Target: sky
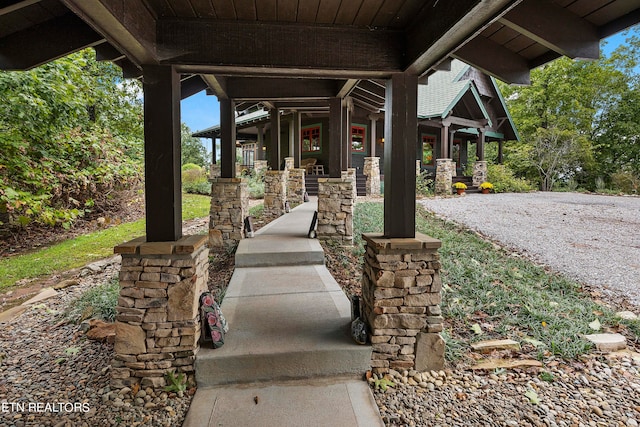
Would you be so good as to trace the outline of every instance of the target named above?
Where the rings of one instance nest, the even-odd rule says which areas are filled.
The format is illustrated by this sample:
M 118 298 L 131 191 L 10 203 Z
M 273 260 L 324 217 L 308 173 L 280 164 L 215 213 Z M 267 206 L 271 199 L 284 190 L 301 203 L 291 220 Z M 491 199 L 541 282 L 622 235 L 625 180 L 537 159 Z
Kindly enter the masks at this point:
M 181 102 L 181 119 L 193 132 L 203 130 L 212 126 L 219 124 L 219 103 L 215 95 L 207 95 L 204 90 L 186 99 Z M 607 43 L 602 50 L 602 54 L 608 56 L 616 47 L 625 42 L 626 35 L 622 32 L 614 35 L 606 39 Z M 203 137 L 202 141 L 205 145 L 207 150 L 211 151 L 211 139 Z

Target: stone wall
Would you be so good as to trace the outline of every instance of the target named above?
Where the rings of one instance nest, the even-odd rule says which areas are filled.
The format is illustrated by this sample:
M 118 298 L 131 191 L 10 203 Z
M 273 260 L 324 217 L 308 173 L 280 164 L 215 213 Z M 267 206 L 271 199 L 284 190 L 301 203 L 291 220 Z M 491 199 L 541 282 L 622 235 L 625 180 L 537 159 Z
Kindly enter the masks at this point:
M 341 171 L 341 176 L 343 180 L 350 180 L 352 183 L 353 201 L 355 202 L 357 199 L 357 189 L 356 184 L 357 186 L 356 169 L 354 168 L 349 168 L 345 171 Z
M 440 308 L 442 283 L 440 277 L 440 263 L 437 251 L 441 244 L 439 240 L 417 233 L 415 238 L 389 239 L 379 234 L 363 234 L 366 246 L 362 284 L 362 308 L 364 319 L 369 328 L 373 352 L 371 365 L 374 372 L 383 374 L 391 369 L 400 371 L 414 369 L 418 371 L 439 370 L 444 367 L 444 342 L 439 334 L 443 329 L 443 319 Z
M 366 194 L 367 196 L 380 194 L 380 174 L 379 157 L 364 157 L 364 165 L 363 172 L 366 177 L 367 175 L 366 186 Z
M 284 169 L 288 171 L 294 169 L 294 158 L 292 157 L 286 157 L 285 160 Z
M 318 178 L 318 225 L 317 230 L 319 239 L 339 241 L 348 244 L 353 244 L 353 233 L 354 189 L 354 181 L 350 178 L 346 179 L 340 178 Z
M 436 159 L 435 195 L 452 195 L 452 179 L 455 174 L 455 162 L 452 161 L 452 159 Z
M 292 208 L 299 204 L 304 203 L 304 194 L 306 190 L 305 179 L 305 169 L 297 169 L 296 168 L 288 170 L 287 193 L 287 199 L 291 204 Z
M 209 232 L 211 247 L 232 247 L 237 245 L 241 239 L 245 238 L 244 227 L 244 220 L 248 214 L 249 208 L 249 202 L 247 184 L 246 179 L 236 178 L 215 178 L 211 180 L 212 184 L 212 189 Z
M 476 161 L 474 165 L 473 172 L 472 182 L 474 186 L 478 186 L 487 180 L 487 161 Z
M 211 164 L 210 169 L 210 175 L 209 177 L 210 179 L 220 177 L 221 175 L 221 168 L 220 164 Z
M 264 199 L 264 218 L 274 219 L 281 216 L 285 213 L 285 204 L 287 195 L 286 186 L 288 178 L 288 171 L 278 171 L 270 170 L 265 173 L 264 182 L 265 182 Z
M 254 170 L 256 174 L 260 174 L 265 172 L 268 168 L 268 164 L 267 160 L 255 160 L 254 163 Z
M 121 289 L 117 307 L 115 344 L 114 349 L 115 356 L 111 365 L 111 386 L 118 389 L 138 383 L 142 387 L 162 387 L 166 385 L 165 375 L 169 372 L 185 373 L 190 384 L 195 384 L 194 368 L 195 356 L 199 348 L 200 329 L 199 316 L 199 296 L 207 289 L 209 260 L 205 236 L 186 236 L 176 242 L 154 242 L 146 243 L 140 238 L 116 247 L 113 251 L 122 255 L 122 265 L 119 277 Z

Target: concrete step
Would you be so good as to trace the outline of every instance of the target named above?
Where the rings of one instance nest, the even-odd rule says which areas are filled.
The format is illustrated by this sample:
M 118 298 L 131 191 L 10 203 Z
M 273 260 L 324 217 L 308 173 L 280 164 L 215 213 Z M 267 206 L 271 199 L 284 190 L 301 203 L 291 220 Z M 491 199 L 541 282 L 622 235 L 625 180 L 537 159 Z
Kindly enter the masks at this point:
M 245 385 L 236 385 L 211 388 L 198 388 L 185 421 L 182 427 L 252 426 L 311 427 L 357 426 L 366 427 L 383 426 L 378 409 L 370 389 L 364 381 L 344 379 L 315 379 L 289 382 L 279 382 Z
M 229 323 L 230 331 L 225 337 L 225 344 L 219 349 L 201 348 L 196 359 L 196 378 L 199 388 L 232 383 L 252 383 L 256 382 L 343 376 L 360 377 L 370 367 L 371 347 L 355 344 L 350 335 L 350 302 L 324 265 L 286 267 L 240 268 L 235 271 L 222 304 L 222 310 Z

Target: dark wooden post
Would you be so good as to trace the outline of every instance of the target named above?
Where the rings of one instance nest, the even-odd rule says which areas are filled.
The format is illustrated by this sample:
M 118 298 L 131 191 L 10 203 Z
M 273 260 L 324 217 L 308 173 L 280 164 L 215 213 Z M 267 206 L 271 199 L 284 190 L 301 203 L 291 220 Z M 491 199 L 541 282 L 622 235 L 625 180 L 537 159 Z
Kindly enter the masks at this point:
M 236 136 L 235 113 L 235 102 L 231 99 L 220 99 L 220 114 L 221 126 L 220 130 L 221 138 L 221 178 L 234 178 L 236 174 Z
M 212 165 L 218 164 L 217 163 L 217 139 L 216 137 L 212 137 Z
M 444 125 L 441 129 L 440 152 L 440 158 L 449 158 L 449 125 L 442 124 Z
M 476 155 L 478 160 L 480 161 L 484 161 L 485 159 L 485 130 L 483 129 L 478 129 L 478 135 L 476 147 Z
M 370 121 L 370 157 L 376 157 L 376 140 L 377 138 L 376 133 L 376 129 L 377 121 L 375 118 L 371 118 Z
M 342 167 L 344 171 L 351 167 L 351 117 L 350 110 L 348 105 L 348 101 L 346 98 L 343 102 L 342 113 L 341 112 L 342 120 Z
M 264 148 L 263 150 L 264 144 L 264 127 L 263 125 L 259 125 L 258 127 L 257 125 L 257 147 L 256 160 L 264 160 Z
M 143 67 L 145 175 L 145 196 L 146 238 L 147 242 L 176 241 L 182 237 L 181 193 L 181 149 L 180 126 L 180 75 L 175 72 L 171 66 L 160 66 L 151 65 Z
M 503 145 L 504 141 L 502 139 L 498 141 L 498 164 L 503 164 Z
M 332 178 L 340 178 L 342 169 L 342 138 L 341 134 L 342 124 L 342 100 L 339 98 L 330 98 L 329 105 L 330 105 L 329 130 L 329 176 Z
M 301 114 L 297 111 L 293 113 L 293 142 L 294 148 L 293 152 L 294 162 L 294 168 L 300 168 L 301 156 Z
M 392 75 L 386 86 L 385 114 L 384 181 L 384 233 L 387 238 L 415 238 L 416 187 L 415 164 L 415 138 L 417 126 L 417 98 L 418 76 L 406 73 Z
M 279 109 L 275 108 L 270 110 L 270 121 L 271 125 L 270 134 L 269 165 L 272 170 L 280 170 L 280 165 L 281 159 L 280 152 L 281 148 L 280 147 L 281 143 L 280 138 L 280 127 L 281 129 Z

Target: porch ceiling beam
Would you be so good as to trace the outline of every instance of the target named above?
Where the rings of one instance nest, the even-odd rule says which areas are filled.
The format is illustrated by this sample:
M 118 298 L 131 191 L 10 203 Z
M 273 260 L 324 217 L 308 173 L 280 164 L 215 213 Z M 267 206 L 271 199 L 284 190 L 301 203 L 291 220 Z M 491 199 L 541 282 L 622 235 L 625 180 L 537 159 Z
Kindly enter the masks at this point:
M 299 24 L 285 25 L 278 23 L 260 22 L 185 20 L 164 18 L 157 21 L 157 50 L 159 59 L 174 64 L 196 65 L 213 64 L 226 67 L 259 68 L 259 72 L 289 69 L 297 74 L 303 71 L 316 76 L 325 71 L 343 70 L 356 74 L 374 69 L 388 73 L 400 71 L 403 65 L 404 35 L 401 31 L 378 29 Z M 196 42 L 202 45 L 195 51 L 191 45 Z
M 207 85 L 214 95 L 215 95 L 220 99 L 229 99 L 227 88 L 227 81 L 225 77 L 209 74 L 201 75 L 202 79 Z
M 355 79 L 347 79 L 341 87 L 337 94 L 337 97 L 343 98 L 349 95 L 354 88 L 358 84 L 359 80 Z
M 114 62 L 125 58 L 126 56 L 119 51 L 107 42 L 105 42 L 100 44 L 93 47 L 96 53 L 96 59 L 99 61 L 110 61 Z
M 138 65 L 147 64 L 156 64 L 157 60 L 154 55 L 156 34 L 155 19 L 141 0 L 126 0 L 126 6 L 122 0 L 59 0 L 66 6 L 108 40 L 114 47 L 127 56 L 130 60 Z
M 82 20 L 71 13 L 67 14 L 22 31 L 4 37 L 0 46 L 0 70 L 27 70 L 38 66 L 76 51 L 101 43 L 104 39 L 83 22 Z
M 185 99 L 207 88 L 207 84 L 203 81 L 200 75 L 193 75 L 188 77 L 181 80 L 181 99 Z
M 463 128 L 484 128 L 488 123 L 488 119 L 475 120 L 458 117 L 450 116 L 442 120 L 443 126 L 450 126 L 454 125 L 459 126 Z
M 430 7 L 424 8 L 422 15 L 416 18 L 414 27 L 408 31 L 407 36 L 408 43 L 407 54 L 408 60 L 405 71 L 422 76 L 438 63 L 448 56 L 450 52 L 476 35 L 502 15 L 521 2 L 523 0 L 460 0 L 458 1 L 437 1 Z M 435 15 L 439 19 L 432 19 Z M 423 24 L 429 21 L 429 25 Z
M 34 4 L 39 2 L 41 0 L 23 0 L 7 6 L 1 7 L 0 8 L 0 16 L 2 16 L 13 12 Z
M 326 100 L 321 100 L 305 102 L 303 101 L 279 101 L 274 103 L 275 107 L 282 110 L 296 110 L 301 111 L 312 110 L 329 109 L 329 103 L 328 99 Z
M 558 53 L 571 58 L 590 59 L 599 59 L 599 44 L 600 38 L 596 26 L 548 0 L 525 0 L 500 18 L 499 22 L 550 49 Z
M 640 22 L 640 6 L 638 8 L 603 26 L 599 28 L 599 34 L 601 38 L 605 38 L 617 33 L 630 27 Z
M 473 66 L 478 69 L 503 81 L 509 83 L 526 85 L 530 83 L 530 64 L 523 58 L 489 39 L 482 36 L 478 36 L 470 40 L 463 46 L 454 52 L 453 56 Z
M 280 78 L 257 78 L 229 77 L 227 80 L 227 93 L 232 98 L 242 100 L 269 100 L 303 98 L 328 98 L 336 95 L 339 87 L 338 81 L 330 79 L 302 79 Z
M 114 62 L 122 69 L 124 79 L 136 79 L 142 77 L 142 70 L 135 64 L 128 59 L 126 58 Z

